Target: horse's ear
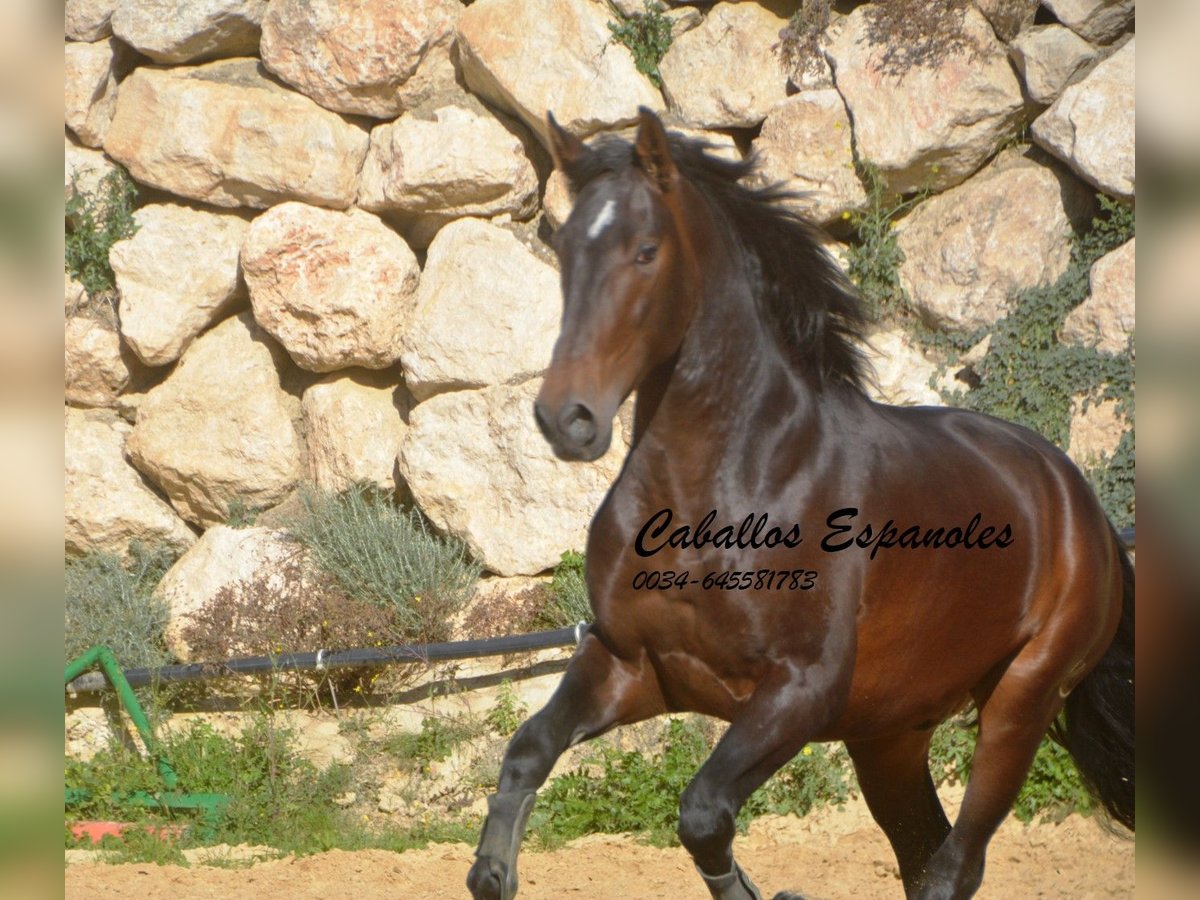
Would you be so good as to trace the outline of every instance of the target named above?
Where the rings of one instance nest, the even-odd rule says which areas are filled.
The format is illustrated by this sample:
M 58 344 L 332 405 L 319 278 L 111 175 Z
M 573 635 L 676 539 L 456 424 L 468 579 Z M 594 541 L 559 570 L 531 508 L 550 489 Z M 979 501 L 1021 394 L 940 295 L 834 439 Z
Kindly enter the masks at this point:
M 639 123 L 635 145 L 635 152 L 637 163 L 663 193 L 669 192 L 676 184 L 678 172 L 670 152 L 667 136 L 661 121 L 656 114 L 644 106 L 639 108 Z
M 581 140 L 560 126 L 551 112 L 547 111 L 547 122 L 549 127 L 550 147 L 556 167 L 564 173 L 574 189 L 578 182 L 584 161 L 591 152 Z

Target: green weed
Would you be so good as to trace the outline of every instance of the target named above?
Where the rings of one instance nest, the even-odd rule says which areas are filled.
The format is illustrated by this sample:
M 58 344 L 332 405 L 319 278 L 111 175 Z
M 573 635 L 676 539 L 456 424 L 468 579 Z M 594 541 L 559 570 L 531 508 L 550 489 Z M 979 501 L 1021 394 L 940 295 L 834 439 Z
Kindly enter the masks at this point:
M 69 662 L 97 644 L 108 646 L 124 668 L 153 667 L 168 663 L 170 656 L 163 641 L 163 632 L 168 620 L 166 603 L 154 595 L 154 589 L 174 560 L 174 553 L 163 549 L 151 550 L 135 542 L 130 545 L 130 559 L 125 563 L 113 554 L 98 552 L 67 560 L 65 568 L 65 656 Z
M 581 622 L 592 622 L 593 616 L 586 581 L 586 561 L 583 555 L 575 551 L 567 551 L 562 554 L 560 561 L 554 570 L 550 588 L 551 599 L 539 616 L 537 623 L 544 627 L 569 627 Z
M 847 251 L 848 273 L 875 318 L 885 313 L 898 314 L 908 310 L 908 298 L 900 283 L 899 270 L 906 257 L 899 245 L 893 223 L 898 217 L 927 197 L 929 192 L 920 192 L 906 199 L 899 199 L 886 187 L 886 182 L 877 166 L 856 157 L 855 167 L 868 195 L 864 208 L 845 214 L 854 229 L 854 239 Z
M 671 45 L 672 39 L 671 22 L 664 14 L 666 8 L 653 0 L 644 0 L 644 13 L 627 16 L 613 8 L 620 21 L 608 23 L 608 27 L 615 40 L 627 47 L 632 53 L 636 68 L 647 77 L 660 90 L 663 85 L 658 67 Z
M 115 278 L 109 263 L 109 251 L 116 242 L 132 237 L 138 228 L 132 216 L 138 190 L 124 169 L 119 167 L 102 178 L 95 193 L 85 193 L 75 190 L 66 205 L 67 229 L 65 244 L 66 270 L 82 284 L 92 298 L 115 287 Z
M 423 718 L 421 731 L 417 733 L 398 731 L 392 733 L 381 742 L 381 749 L 407 768 L 425 770 L 432 762 L 448 759 L 456 746 L 481 735 L 484 729 L 484 723 L 464 717 L 428 717 Z
M 502 735 L 510 735 L 523 723 L 528 716 L 528 707 L 517 696 L 510 679 L 504 679 L 499 687 L 496 705 L 486 714 L 485 721 L 488 727 Z

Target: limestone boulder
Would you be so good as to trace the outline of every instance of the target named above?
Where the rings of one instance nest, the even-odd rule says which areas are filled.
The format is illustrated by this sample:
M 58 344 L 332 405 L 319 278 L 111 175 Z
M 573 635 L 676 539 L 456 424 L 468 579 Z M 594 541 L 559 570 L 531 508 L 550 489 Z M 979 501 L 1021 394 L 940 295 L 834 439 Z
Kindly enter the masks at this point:
M 900 269 L 901 283 L 924 320 L 934 328 L 965 331 L 992 324 L 1008 312 L 1010 295 L 1019 289 L 1053 282 L 1065 271 L 1070 259 L 1073 222 L 1084 222 L 1091 211 L 1090 192 L 1069 174 L 1056 167 L 1045 166 L 1012 150 L 965 184 L 926 201 L 900 224 L 898 243 L 906 258 Z
M 545 146 L 550 146 L 545 114 L 551 110 L 562 127 L 581 137 L 635 122 L 639 105 L 660 112 L 664 109 L 662 97 L 645 76 L 638 72 L 629 49 L 614 41 L 607 25 L 614 17 L 604 4 L 571 0 L 477 0 L 465 9 L 458 23 L 457 43 L 463 75 L 471 91 L 494 105 L 521 118 Z
M 254 55 L 258 50 L 263 16 L 269 0 L 119 0 L 111 20 L 113 33 L 157 63 L 176 64 L 221 58 Z
M 530 158 L 530 149 L 513 126 L 508 126 L 486 111 L 451 105 L 437 109 L 428 116 L 407 115 L 374 129 L 362 175 L 359 204 L 396 220 L 415 246 L 426 247 L 444 223 L 466 216 L 489 217 L 507 214 L 518 220 L 529 219 L 537 210 L 538 178 Z
M 68 42 L 65 46 L 65 119 L 67 127 L 71 129 L 83 144 L 90 147 L 100 147 L 110 125 L 116 102 L 118 77 L 128 58 L 128 53 L 118 41 L 109 38 L 92 43 Z
M 1030 99 L 1040 104 L 1051 104 L 1066 86 L 1079 79 L 1099 57 L 1099 52 L 1071 30 L 1061 25 L 1047 25 L 1027 29 L 1012 42 L 1009 49 L 1010 56 L 1024 83 Z
M 1067 451 L 1069 457 L 1081 468 L 1085 470 L 1096 466 L 1114 454 L 1129 423 L 1119 414 L 1116 400 L 1102 400 L 1098 402 L 1085 403 L 1082 398 L 1078 397 L 1072 401 L 1070 430 Z
M 587 464 L 558 461 L 533 422 L 532 405 L 540 384 L 536 379 L 522 384 L 440 394 L 414 408 L 398 460 L 399 469 L 419 506 L 439 528 L 464 540 L 486 569 L 500 575 L 535 574 L 555 566 L 564 551 L 585 546 L 589 521 L 618 473 L 626 451 L 621 420 L 615 421 L 612 447 L 600 460 Z
M 1090 296 L 1068 315 L 1060 336 L 1064 342 L 1096 347 L 1105 352 L 1116 354 L 1124 352 L 1134 331 L 1135 315 L 1135 240 L 1132 239 L 1095 262 L 1090 272 Z
M 326 108 L 340 112 L 390 119 L 407 109 L 404 89 L 433 47 L 447 47 L 463 6 L 455 0 L 425 0 L 403 3 L 381 0 L 347 3 L 336 0 L 277 0 L 271 4 L 263 23 L 262 58 L 268 69 Z
M 303 546 L 282 531 L 256 527 L 239 529 L 217 524 L 206 531 L 184 555 L 180 557 L 159 582 L 155 592 L 166 604 L 169 612 L 164 636 L 168 649 L 181 662 L 196 662 L 185 634 L 199 615 L 223 594 L 238 590 L 256 590 L 277 605 L 300 605 L 306 589 L 312 589 L 312 579 L 306 576 L 310 571 Z
M 137 421 L 126 447 L 130 460 L 166 494 L 173 505 L 186 520 L 206 526 L 226 521 L 234 499 L 248 509 L 268 508 L 283 499 L 301 477 L 301 444 L 295 424 L 299 417 L 299 401 L 285 389 L 281 376 L 289 366 L 286 355 L 246 312 L 226 320 L 196 339 L 164 382 L 148 392 L 139 404 Z
M 981 167 L 1004 141 L 1018 132 L 1024 117 L 1022 92 L 1004 49 L 981 13 L 969 5 L 964 11 L 963 32 L 974 48 L 950 53 L 938 63 L 914 66 L 901 75 L 892 72 L 885 58 L 886 46 L 870 43 L 870 16 L 876 5 L 868 4 L 857 7 L 832 34 L 827 47 L 837 86 L 849 109 L 859 156 L 879 167 L 890 190 L 901 194 L 924 189 L 942 190 L 960 183 Z
M 104 323 L 92 317 L 72 316 L 65 321 L 65 393 L 67 402 L 76 406 L 93 407 L 110 407 L 115 405 L 117 396 L 128 387 L 138 367 L 136 359 L 122 344 L 119 334 Z
M 87 297 L 86 290 L 81 283 L 72 277 L 69 272 L 64 272 L 64 310 L 69 317 L 73 316 L 84 303 Z
M 547 219 L 553 229 L 558 229 L 569 217 L 573 204 L 568 180 L 561 170 L 556 168 L 547 179 L 542 202 L 542 206 Z
M 121 334 L 139 358 L 148 365 L 159 366 L 174 362 L 197 336 L 245 300 L 245 290 L 239 275 L 239 252 L 250 223 L 239 215 L 201 210 L 178 204 L 165 203 L 146 205 L 133 214 L 139 230 L 131 237 L 112 246 L 109 257 L 120 295 Z
M 1052 106 L 1034 121 L 1031 131 L 1035 142 L 1070 165 L 1075 172 L 1102 191 L 1123 198 L 1133 198 L 1135 182 L 1135 40 L 1131 39 L 1119 50 L 1101 63 L 1083 80 L 1066 88 Z
M 782 182 L 790 190 L 804 195 L 788 204 L 816 223 L 827 223 L 840 217 L 843 212 L 859 207 L 866 201 L 866 194 L 854 168 L 851 126 L 841 95 L 834 89 L 801 92 L 782 101 L 770 110 L 759 136 L 751 145 L 761 161 L 756 179 L 766 183 Z
M 65 547 L 68 554 L 80 555 L 102 550 L 124 556 L 131 541 L 138 541 L 147 547 L 165 545 L 182 550 L 194 542 L 195 536 L 170 505 L 153 491 L 124 457 L 124 449 L 131 427 L 111 413 L 67 408 L 65 412 L 64 452 L 65 458 Z
M 411 399 L 397 372 L 377 372 L 358 369 L 333 374 L 310 386 L 304 393 L 301 403 L 309 480 L 321 491 L 338 494 L 359 483 L 370 483 L 390 492 L 395 490 L 395 461 L 405 430 Z
M 120 0 L 65 0 L 65 34 L 71 40 L 88 42 L 100 40 L 112 34 L 111 17 Z
M 1135 0 L 1042 0 L 1042 4 L 1062 23 L 1088 41 L 1101 44 L 1111 43 L 1132 25 L 1135 13 Z
M 868 386 L 868 395 L 878 402 L 899 406 L 922 405 L 944 405 L 941 396 L 931 385 L 938 372 L 938 365 L 925 354 L 904 329 L 898 328 L 876 332 L 869 337 L 865 349 L 876 380 Z
M 373 214 L 361 210 L 331 211 L 299 203 L 284 203 L 253 220 L 243 246 L 241 261 L 256 321 L 280 342 L 299 366 L 312 372 L 328 372 L 352 366 L 381 370 L 394 364 L 400 356 L 400 339 L 410 316 L 420 275 L 417 259 L 404 240 Z
M 562 305 L 558 273 L 528 250 L 510 231 L 476 219 L 463 219 L 446 226 L 430 246 L 416 307 L 402 341 L 402 359 L 406 382 L 418 401 L 444 391 L 468 389 L 520 381 L 541 373 L 547 367 L 558 332 Z
M 768 111 L 786 97 L 788 75 L 771 49 L 779 40 L 779 33 L 788 21 L 760 4 L 720 2 L 713 6 L 702 23 L 675 39 L 659 66 L 670 108 L 689 126 L 705 128 L 755 127 L 767 117 Z
M 976 4 L 992 26 L 1000 40 L 1007 42 L 1012 40 L 1020 32 L 1034 21 L 1041 0 L 976 0 Z
M 225 207 L 244 206 L 265 208 L 288 198 L 334 208 L 348 208 L 355 200 L 359 172 L 370 140 L 367 131 L 264 76 L 256 59 L 238 59 L 170 69 L 139 67 L 121 84 L 115 113 L 104 146 L 108 154 L 125 165 L 136 180 L 181 196 Z

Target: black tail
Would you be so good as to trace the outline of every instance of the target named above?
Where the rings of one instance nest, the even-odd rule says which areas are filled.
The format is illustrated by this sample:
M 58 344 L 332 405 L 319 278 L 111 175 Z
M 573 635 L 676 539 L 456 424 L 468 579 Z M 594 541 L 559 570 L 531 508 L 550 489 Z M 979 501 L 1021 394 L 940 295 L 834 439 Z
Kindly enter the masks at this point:
M 1134 749 L 1134 569 L 1127 553 L 1122 547 L 1123 605 L 1119 626 L 1113 641 L 1100 661 L 1067 698 L 1058 737 L 1073 758 L 1085 784 L 1115 820 L 1133 831 L 1135 818 Z

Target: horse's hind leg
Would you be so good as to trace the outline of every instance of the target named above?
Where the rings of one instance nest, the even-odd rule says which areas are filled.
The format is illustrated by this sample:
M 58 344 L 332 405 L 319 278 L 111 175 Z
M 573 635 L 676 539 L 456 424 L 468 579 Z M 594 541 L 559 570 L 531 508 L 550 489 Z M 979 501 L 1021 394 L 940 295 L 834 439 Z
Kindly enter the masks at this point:
M 517 854 L 536 793 L 563 752 L 572 745 L 597 736 L 615 726 L 648 718 L 662 710 L 662 703 L 653 676 L 614 657 L 597 636 L 586 634 L 547 705 L 518 729 L 508 746 L 501 767 L 497 792 L 488 798 L 488 810 L 474 864 L 466 881 L 475 900 L 510 900 L 517 890 Z
M 874 818 L 886 834 L 896 855 L 906 893 L 912 894 L 928 864 L 951 830 L 928 769 L 928 753 L 931 731 L 913 731 L 870 741 L 847 743 L 863 795 Z
M 978 739 L 963 803 L 950 834 L 930 862 L 915 896 L 921 900 L 946 900 L 972 897 L 982 880 L 986 848 L 992 836 L 1008 814 L 1024 782 L 1039 744 L 1063 704 L 1058 686 L 1067 676 L 1061 654 L 1037 639 L 1026 646 L 1008 666 L 985 701 L 980 702 Z

